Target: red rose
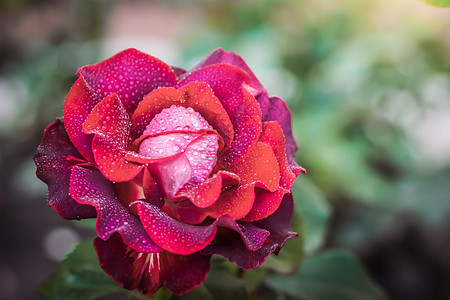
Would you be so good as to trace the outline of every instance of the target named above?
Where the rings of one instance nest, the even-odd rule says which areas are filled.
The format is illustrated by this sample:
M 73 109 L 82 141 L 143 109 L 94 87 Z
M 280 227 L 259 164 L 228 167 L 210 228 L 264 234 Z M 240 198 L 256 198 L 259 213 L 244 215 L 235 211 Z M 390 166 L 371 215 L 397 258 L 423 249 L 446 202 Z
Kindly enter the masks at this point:
M 243 60 L 233 53 L 218 49 L 199 65 L 189 72 L 169 66 L 160 60 L 134 49 L 129 49 L 97 64 L 80 68 L 77 73 L 79 77 L 68 94 L 64 108 L 64 120 L 58 119 L 48 127 L 35 157 L 38 177 L 48 185 L 48 203 L 65 219 L 97 218 L 96 227 L 98 236 L 94 243 L 102 268 L 119 283 L 128 289 L 136 289 L 151 296 L 163 285 L 175 294 L 180 295 L 191 290 L 203 282 L 210 268 L 211 254 L 223 255 L 243 269 L 257 268 L 272 252 L 278 253 L 286 240 L 296 235 L 290 228 L 293 201 L 290 190 L 295 178 L 303 169 L 295 163 L 294 156 L 297 146 L 292 136 L 290 112 L 282 99 L 275 97 L 269 98 L 267 92 Z

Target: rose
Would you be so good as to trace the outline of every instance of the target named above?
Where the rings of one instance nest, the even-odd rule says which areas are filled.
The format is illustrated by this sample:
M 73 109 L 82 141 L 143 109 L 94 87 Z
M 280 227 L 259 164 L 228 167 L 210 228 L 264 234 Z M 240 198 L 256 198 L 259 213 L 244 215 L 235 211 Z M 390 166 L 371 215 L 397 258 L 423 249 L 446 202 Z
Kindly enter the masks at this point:
M 240 56 L 218 49 L 190 72 L 171 67 L 157 59 L 134 49 L 128 49 L 100 63 L 80 68 L 77 73 L 79 77 L 68 94 L 64 108 L 64 120 L 58 119 L 46 129 L 35 159 L 38 177 L 48 185 L 48 203 L 65 219 L 97 218 L 94 244 L 102 269 L 127 289 L 136 289 L 151 296 L 163 285 L 175 294 L 181 295 L 191 290 L 203 282 L 210 268 L 210 259 L 213 254 L 222 255 L 244 269 L 256 268 L 273 252 L 278 253 L 286 240 L 296 235 L 289 226 L 294 203 L 289 189 L 302 168 L 293 161 L 297 146 L 292 136 L 290 112 L 281 98 L 270 96 Z

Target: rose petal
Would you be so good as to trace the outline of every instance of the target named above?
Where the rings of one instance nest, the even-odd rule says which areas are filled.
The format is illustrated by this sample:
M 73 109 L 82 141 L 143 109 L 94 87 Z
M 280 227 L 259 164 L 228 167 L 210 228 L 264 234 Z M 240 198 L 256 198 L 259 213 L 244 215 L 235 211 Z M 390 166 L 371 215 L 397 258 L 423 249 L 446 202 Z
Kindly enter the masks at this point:
M 188 107 L 199 113 L 202 117 L 206 119 L 209 124 L 215 128 L 224 140 L 227 145 L 230 146 L 233 139 L 234 133 L 233 127 L 227 114 L 221 103 L 214 94 L 211 89 L 206 83 L 192 82 L 176 90 L 173 88 L 160 88 L 147 95 L 139 105 L 133 115 L 133 127 L 137 136 L 142 135 L 146 127 L 156 115 L 160 113 L 164 108 L 168 108 L 173 105 Z
M 225 227 L 233 230 L 239 233 L 244 243 L 248 250 L 255 251 L 261 248 L 263 244 L 266 239 L 270 234 L 270 232 L 266 230 L 257 227 L 247 222 L 236 222 L 234 219 L 227 215 L 225 215 L 218 220 L 218 226 Z
M 112 94 L 104 99 L 96 105 L 86 120 L 83 125 L 83 131 L 87 134 L 94 134 L 92 145 L 95 160 L 99 169 L 105 177 L 112 181 L 120 182 L 121 181 L 127 181 L 133 178 L 142 170 L 143 166 L 138 164 L 132 163 L 125 159 L 126 149 L 130 141 L 130 128 L 131 124 L 128 116 L 121 102 L 116 94 Z
M 276 249 L 276 245 L 264 244 L 262 247 L 255 251 L 249 250 L 244 243 L 237 232 L 226 228 L 219 228 L 215 238 L 211 244 L 199 252 L 204 255 L 213 254 L 218 254 L 229 259 L 230 262 L 234 262 L 242 269 L 246 270 L 255 268 L 261 265 L 270 254 Z
M 36 174 L 38 178 L 47 184 L 48 188 L 48 195 L 47 204 L 53 207 L 64 219 L 76 219 L 91 218 L 96 216 L 96 211 L 90 205 L 82 205 L 73 200 L 69 194 L 70 179 L 72 166 L 85 162 L 82 156 L 70 141 L 62 120 L 58 118 L 51 124 L 46 129 L 41 143 L 37 149 L 37 155 L 34 156 L 34 160 L 37 167 Z
M 163 207 L 164 203 L 164 198 L 161 190 L 158 184 L 158 183 L 148 170 L 148 168 L 145 168 L 144 171 L 142 183 L 143 191 L 145 198 L 146 202 L 148 202 L 159 207 Z
M 156 164 L 149 165 L 149 168 L 152 174 L 157 180 L 166 197 L 172 201 L 176 201 L 176 195 L 177 191 L 183 187 L 189 180 L 192 176 L 192 169 L 189 163 L 189 161 L 184 154 L 175 157 Z
M 207 134 L 200 137 L 188 145 L 184 154 L 189 161 L 192 171 L 192 175 L 187 184 L 191 184 L 195 185 L 204 182 L 208 177 L 215 165 L 217 160 L 217 151 L 219 147 L 218 140 L 218 136 L 215 134 Z
M 163 250 L 155 244 L 154 244 L 144 229 L 138 218 L 130 213 L 119 201 L 114 192 L 113 184 L 102 176 L 100 172 L 79 167 L 73 167 L 70 183 L 70 194 L 79 204 L 88 204 L 94 206 L 97 211 L 97 217 L 96 228 L 98 236 L 104 240 L 108 239 L 113 233 L 118 232 L 122 237 L 127 245 L 137 251 L 144 252 L 159 252 Z
M 280 170 L 280 187 L 285 189 L 290 190 L 298 174 L 293 172 L 290 168 L 286 156 L 285 137 L 281 128 L 278 122 L 270 121 L 272 122 L 264 122 L 263 127 L 263 131 L 259 141 L 271 146 L 274 153 L 277 159 Z
M 179 295 L 186 293 L 193 289 L 203 282 L 209 272 L 211 255 L 203 255 L 196 253 L 189 255 L 176 255 L 165 251 L 160 253 L 143 253 L 134 251 L 125 245 L 119 235 L 115 234 L 108 240 L 104 241 L 98 238 L 94 240 L 94 244 L 102 269 L 114 279 L 117 283 L 122 284 L 124 288 L 131 290 L 135 289 L 149 296 L 153 296 L 160 287 L 164 286 L 174 294 Z
M 217 229 L 215 223 L 205 226 L 197 226 L 184 223 L 172 218 L 159 208 L 153 205 L 143 202 L 138 202 L 137 204 L 139 217 L 145 229 L 153 241 L 165 250 L 175 254 L 187 255 L 199 251 L 209 244 L 214 237 Z
M 197 69 L 211 65 L 215 64 L 226 63 L 238 67 L 246 72 L 250 76 L 251 80 L 254 85 L 260 92 L 255 96 L 260 106 L 263 116 L 265 116 L 267 112 L 269 105 L 269 99 L 268 94 L 266 90 L 248 66 L 242 57 L 232 52 L 228 52 L 220 48 L 213 51 L 205 60 L 194 68 Z
M 189 145 L 195 140 L 199 138 L 203 134 L 199 133 L 170 133 L 153 136 L 150 136 L 143 140 L 139 148 L 139 154 L 147 159 L 151 159 L 151 162 L 175 156 L 185 152 Z
M 280 206 L 277 211 L 270 216 L 266 218 L 252 223 L 256 226 L 267 230 L 271 233 L 268 239 L 273 245 L 276 245 L 275 254 L 277 254 L 283 246 L 285 242 L 289 239 L 298 235 L 297 233 L 293 232 L 290 225 L 294 207 L 294 201 L 292 195 L 289 193 L 284 195 L 282 202 Z
M 227 167 L 226 170 L 236 174 L 241 178 L 241 184 L 247 184 L 256 183 L 257 188 L 258 187 L 264 188 L 272 192 L 276 191 L 278 188 L 280 180 L 280 171 L 277 159 L 271 147 L 264 143 L 258 142 L 246 157 L 237 164 Z
M 257 102 L 250 92 L 248 91 L 253 84 L 249 76 L 240 68 L 227 64 L 217 64 L 208 66 L 195 70 L 183 79 L 177 86 L 182 86 L 190 82 L 198 81 L 207 83 L 221 102 L 228 114 L 233 125 L 235 132 L 234 139 L 230 148 L 225 155 L 225 161 L 230 164 L 233 164 L 244 158 L 257 141 L 261 130 L 261 111 Z
M 237 220 L 242 218 L 249 213 L 253 205 L 255 196 L 254 191 L 254 184 L 247 185 L 240 185 L 236 187 L 232 187 L 222 192 L 219 198 L 211 205 L 205 208 L 199 208 L 189 201 L 184 201 L 165 206 L 164 210 L 168 211 L 171 215 L 176 217 L 180 221 L 191 224 L 200 224 L 205 220 L 208 215 L 216 219 L 217 219 L 224 215 L 228 215 Z
M 64 108 L 64 113 L 65 127 L 72 143 L 85 158 L 94 164 L 94 156 L 91 147 L 93 136 L 85 134 L 82 130 L 82 125 L 96 104 L 103 98 L 99 98 L 88 86 L 83 77 L 80 77 L 71 88 L 65 101 Z
M 153 118 L 147 126 L 143 133 L 145 135 L 151 135 L 159 133 L 174 131 L 181 131 L 196 132 L 200 130 L 209 130 L 213 129 L 203 117 L 196 111 L 191 107 L 186 108 L 182 106 L 173 105 L 168 108 L 165 108 Z
M 279 207 L 282 201 L 284 195 L 290 191 L 280 188 L 276 191 L 272 192 L 257 188 L 255 191 L 255 200 L 253 206 L 251 210 L 243 219 L 245 221 L 251 222 L 263 219 L 269 216 L 275 212 Z
M 101 98 L 103 98 L 113 93 L 118 95 L 128 113 L 132 113 L 136 108 L 139 102 L 150 92 L 156 88 L 175 85 L 177 81 L 176 76 L 171 67 L 158 59 L 135 49 L 127 49 L 111 57 L 96 64 L 83 67 L 79 69 L 77 74 L 85 79 L 89 87 Z
M 298 148 L 297 144 L 293 136 L 292 131 L 292 121 L 291 114 L 285 102 L 281 98 L 277 97 L 270 97 L 270 105 L 267 118 L 262 121 L 277 121 L 279 124 L 285 136 L 286 146 L 286 153 L 288 162 L 290 167 L 296 176 L 301 172 L 306 173 L 305 169 L 299 166 L 295 161 L 295 154 Z
M 221 193 L 223 188 L 230 185 L 237 185 L 239 182 L 239 177 L 235 174 L 228 172 L 224 171 L 220 171 L 211 177 L 207 179 L 203 182 L 196 186 L 192 186 L 184 187 L 177 192 L 176 196 L 182 198 L 187 198 L 196 206 L 200 208 L 204 208 L 212 205 L 219 197 Z

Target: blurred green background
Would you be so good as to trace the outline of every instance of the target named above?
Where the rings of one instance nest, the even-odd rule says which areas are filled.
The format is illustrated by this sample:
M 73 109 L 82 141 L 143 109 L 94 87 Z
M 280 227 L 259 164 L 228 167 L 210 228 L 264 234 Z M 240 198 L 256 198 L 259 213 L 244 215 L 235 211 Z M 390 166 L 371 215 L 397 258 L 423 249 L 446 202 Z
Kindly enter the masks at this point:
M 39 299 L 36 289 L 50 274 L 58 262 L 78 241 L 93 236 L 91 230 L 70 225 L 45 205 L 46 186 L 35 177 L 32 157 L 46 127 L 57 116 L 61 116 L 65 97 L 76 78 L 75 74 L 78 67 L 100 61 L 126 48 L 134 47 L 157 57 L 170 64 L 188 69 L 194 66 L 212 50 L 221 47 L 242 56 L 271 94 L 283 97 L 292 111 L 294 134 L 299 145 L 296 161 L 308 170 L 308 174 L 299 176 L 293 190 L 298 212 L 303 218 L 306 265 L 326 249 L 344 248 L 355 254 L 371 278 L 393 299 L 450 299 L 450 8 L 436 8 L 415 0 L 382 1 L 378 0 L 250 1 L 87 1 L 1 0 L 0 5 L 0 276 L 0 299 Z M 301 272 L 292 277 L 272 277 L 266 285 L 294 297 L 302 281 Z

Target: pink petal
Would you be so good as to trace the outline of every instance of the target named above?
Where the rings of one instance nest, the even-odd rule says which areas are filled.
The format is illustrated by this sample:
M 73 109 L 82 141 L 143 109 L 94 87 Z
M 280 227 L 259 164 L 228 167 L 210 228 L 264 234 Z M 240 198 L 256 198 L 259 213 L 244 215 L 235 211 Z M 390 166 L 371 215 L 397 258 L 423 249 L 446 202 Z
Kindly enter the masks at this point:
M 149 168 L 152 174 L 157 180 L 166 197 L 170 200 L 175 200 L 177 191 L 180 189 L 188 182 L 192 175 L 192 169 L 189 163 L 189 161 L 184 154 L 172 158 L 162 162 L 150 165 Z
M 156 88 L 175 85 L 177 81 L 176 76 L 171 67 L 158 59 L 135 49 L 127 49 L 111 57 L 96 64 L 83 67 L 79 69 L 77 74 L 85 79 L 88 85 L 96 94 L 101 99 L 113 93 L 117 94 L 122 101 L 127 112 L 132 113 L 136 108 L 139 102 L 150 92 Z
M 90 205 L 82 205 L 75 201 L 69 194 L 71 168 L 75 165 L 86 162 L 78 151 L 71 142 L 65 130 L 62 119 L 56 119 L 54 123 L 50 124 L 45 131 L 42 141 L 37 150 L 37 154 L 33 157 L 37 167 L 36 173 L 37 177 L 48 185 L 48 197 L 47 204 L 53 207 L 64 219 L 76 219 L 91 218 L 96 216 L 96 211 Z
M 144 252 L 158 252 L 162 251 L 149 237 L 138 218 L 130 213 L 120 202 L 114 192 L 113 184 L 102 176 L 100 172 L 75 166 L 72 170 L 70 185 L 70 194 L 74 200 L 81 204 L 86 204 L 94 206 L 98 213 L 96 225 L 97 234 L 101 239 L 106 240 L 111 237 L 112 234 L 116 232 L 120 234 L 127 245 L 137 251 Z
M 187 149 L 190 143 L 199 138 L 203 134 L 197 133 L 185 133 L 173 132 L 175 133 L 170 133 L 153 136 L 150 136 L 143 140 L 140 145 L 139 152 L 140 155 L 145 157 L 148 159 L 156 160 L 173 157 L 182 153 Z
M 182 86 L 192 81 L 204 82 L 208 84 L 227 112 L 234 127 L 235 134 L 230 149 L 226 152 L 225 161 L 230 164 L 233 164 L 243 158 L 258 140 L 261 129 L 261 111 L 258 104 L 253 96 L 248 90 L 252 90 L 252 83 L 250 77 L 240 68 L 227 64 L 216 64 L 195 70 L 183 79 L 177 86 Z
M 127 181 L 133 178 L 142 170 L 143 166 L 138 164 L 132 163 L 125 159 L 126 149 L 130 141 L 130 130 L 131 122 L 121 102 L 116 94 L 111 94 L 96 105 L 86 120 L 83 125 L 83 131 L 87 134 L 95 134 L 92 144 L 95 160 L 99 169 L 105 177 L 112 181 L 120 182 L 121 181 Z
M 204 226 L 197 226 L 183 223 L 177 220 L 172 218 L 159 208 L 153 205 L 148 204 L 144 202 L 137 202 L 138 212 L 142 223 L 145 229 L 153 241 L 158 245 L 165 250 L 175 254 L 187 255 L 199 251 L 208 245 L 214 237 L 217 229 L 215 224 Z
M 176 295 L 181 295 L 190 291 L 203 282 L 209 272 L 211 255 L 203 255 L 196 253 L 189 255 L 177 255 L 166 251 L 158 253 L 147 253 L 137 252 L 125 245 L 119 235 L 115 234 L 109 240 L 105 241 L 98 238 L 94 240 L 94 244 L 102 269 L 114 279 L 117 283 L 121 284 L 127 289 L 131 290 L 135 289 L 149 296 L 153 296 L 160 287 L 164 286 L 171 292 Z

